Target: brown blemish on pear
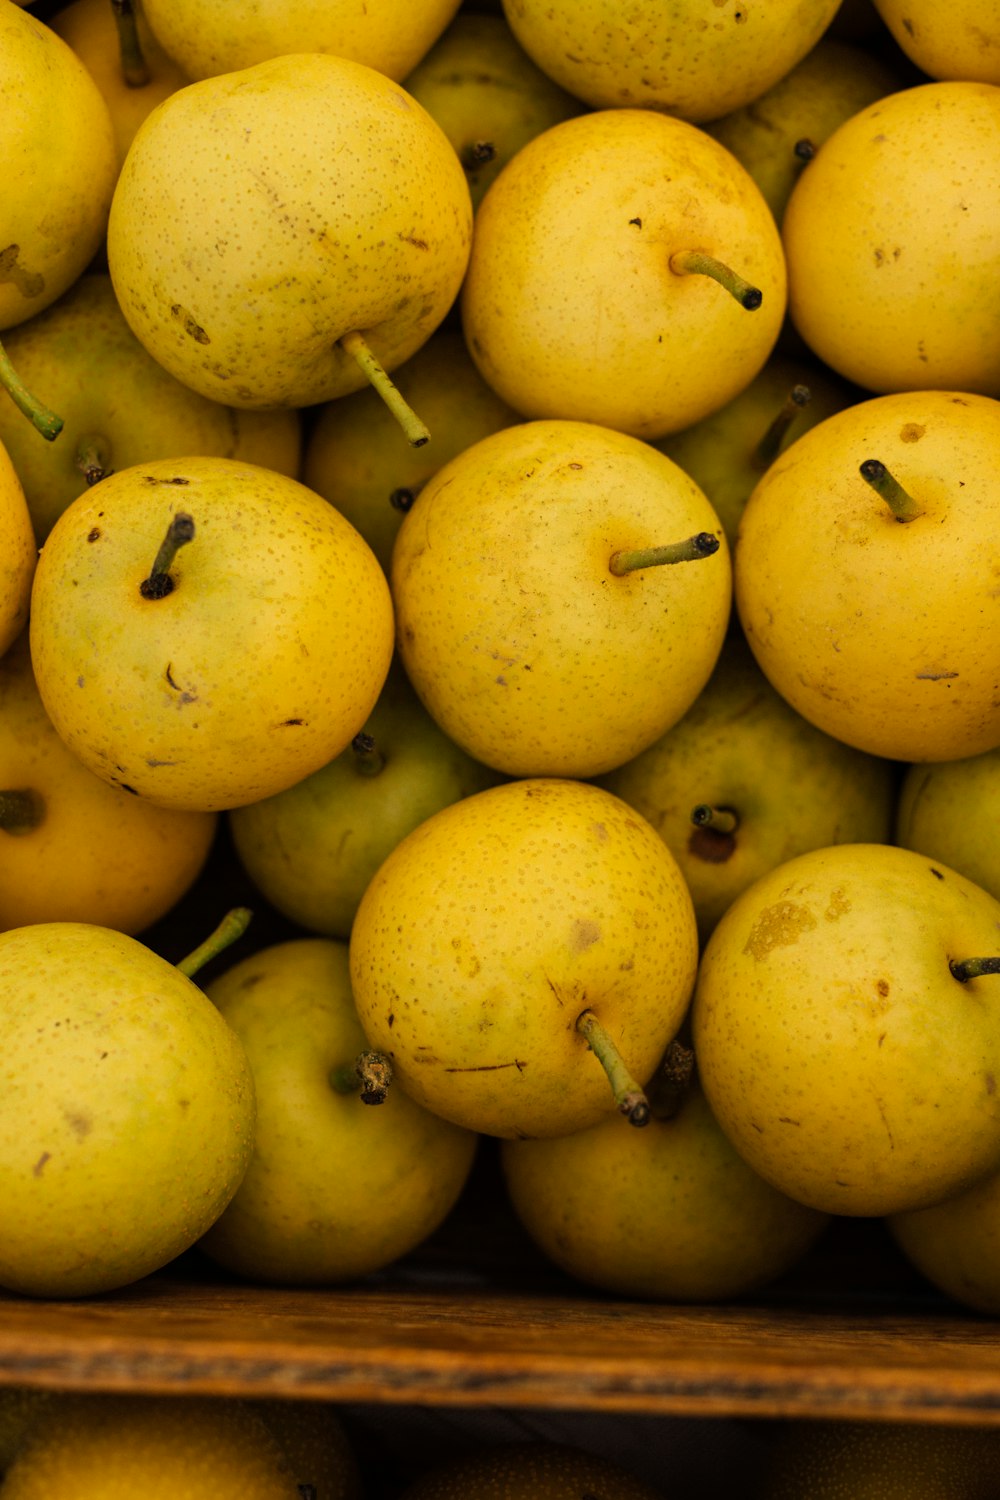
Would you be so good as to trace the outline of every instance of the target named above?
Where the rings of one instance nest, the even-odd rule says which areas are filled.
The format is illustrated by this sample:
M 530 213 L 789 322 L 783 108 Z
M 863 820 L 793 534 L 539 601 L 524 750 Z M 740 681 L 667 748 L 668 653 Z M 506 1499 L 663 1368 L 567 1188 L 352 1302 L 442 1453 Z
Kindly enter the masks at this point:
M 778 902 L 764 909 L 755 922 L 743 950 L 758 961 L 767 957 L 774 948 L 794 945 L 803 934 L 816 926 L 816 918 L 809 908 L 787 900 Z

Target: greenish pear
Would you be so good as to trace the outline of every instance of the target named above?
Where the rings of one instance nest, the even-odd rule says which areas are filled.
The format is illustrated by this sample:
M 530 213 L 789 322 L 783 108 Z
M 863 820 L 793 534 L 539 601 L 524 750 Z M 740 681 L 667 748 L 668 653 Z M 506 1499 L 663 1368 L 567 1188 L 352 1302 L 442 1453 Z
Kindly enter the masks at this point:
M 547 1258 L 583 1284 L 624 1297 L 675 1302 L 723 1301 L 748 1294 L 777 1278 L 799 1261 L 827 1227 L 828 1216 L 792 1200 L 759 1177 L 736 1152 L 715 1121 L 700 1089 L 692 1082 L 676 1110 L 664 1119 L 654 1115 L 643 1131 L 624 1131 L 614 1119 L 556 1139 L 502 1141 L 500 1149 L 504 1180 L 515 1214 Z
M 598 779 L 601 784 L 637 809 L 658 830 L 679 863 L 693 897 L 703 942 L 733 900 L 759 876 L 797 854 L 838 843 L 888 842 L 892 828 L 897 779 L 895 764 L 854 749 L 808 724 L 767 682 L 740 634 L 729 635 L 711 678 L 682 720 L 637 757 Z
M 838 125 L 855 113 L 903 85 L 900 76 L 870 48 L 823 36 L 812 49 L 761 96 L 705 126 L 709 134 L 729 149 L 753 176 L 780 225 L 789 194 L 802 168 Z
M 958 760 L 912 765 L 904 769 L 895 812 L 894 842 L 949 864 L 1000 900 L 1000 849 L 996 835 L 998 805 L 1000 801 L 1000 748 Z
M 253 1082 L 246 1054 L 235 1033 L 187 973 L 130 936 L 91 923 L 36 923 L 0 934 L 0 965 L 5 981 L 0 1037 L 8 1075 L 0 1108 L 0 1182 L 6 1207 L 0 1234 L 0 1286 L 29 1296 L 75 1298 L 129 1285 L 166 1264 L 198 1240 L 231 1199 L 251 1160 L 255 1114 Z
M 706 493 L 723 524 L 729 544 L 734 546 L 740 518 L 750 494 L 766 469 L 784 448 L 826 417 L 850 404 L 858 396 L 854 388 L 810 357 L 801 358 L 774 352 L 754 379 L 731 400 L 692 425 L 654 441 L 653 445 L 684 469 Z
M 402 838 L 433 812 L 498 781 L 498 775 L 474 760 L 445 735 L 425 709 L 398 665 L 391 673 L 368 720 L 350 746 L 321 769 L 274 796 L 230 811 L 226 816 L 236 853 L 254 884 L 273 907 L 304 929 L 332 938 L 347 939 L 361 896 L 378 867 Z
M 259 464 L 293 478 L 298 477 L 302 446 L 302 419 L 298 410 L 252 411 L 233 409 L 191 391 L 156 362 L 133 334 L 119 308 L 109 276 L 94 271 L 83 275 L 55 304 L 9 333 L 5 345 L 20 374 L 33 388 L 44 389 L 64 421 L 58 442 L 45 445 L 9 404 L 0 404 L 0 438 L 7 446 L 24 489 L 39 545 L 45 541 L 58 515 L 89 486 L 109 474 L 152 459 L 212 455 Z
M 499 171 L 521 147 L 551 125 L 585 111 L 585 105 L 554 82 L 526 53 L 503 16 L 462 10 L 405 81 L 405 87 L 439 123 L 454 146 L 465 169 L 475 209 Z
M 351 1280 L 385 1267 L 424 1240 L 443 1220 L 456 1201 L 472 1166 L 477 1136 L 434 1115 L 392 1085 L 380 1104 L 365 1102 L 355 1064 L 367 1045 L 355 1010 L 349 977 L 347 945 L 322 938 L 302 938 L 276 944 L 236 963 L 207 986 L 209 996 L 245 1048 L 253 1075 L 257 1105 L 256 1144 L 246 1175 L 230 1203 L 200 1241 L 200 1248 L 214 1260 L 243 1276 L 285 1285 L 327 1285 Z
M 303 459 L 302 479 L 350 520 L 369 544 L 388 574 L 393 545 L 406 510 L 430 477 L 447 462 L 481 438 L 522 420 L 483 380 L 468 351 L 459 329 L 449 326 L 440 329 L 395 372 L 394 383 L 413 410 L 418 411 L 432 433 L 428 443 L 415 447 L 399 441 L 397 421 L 374 389 L 363 389 L 313 409 Z

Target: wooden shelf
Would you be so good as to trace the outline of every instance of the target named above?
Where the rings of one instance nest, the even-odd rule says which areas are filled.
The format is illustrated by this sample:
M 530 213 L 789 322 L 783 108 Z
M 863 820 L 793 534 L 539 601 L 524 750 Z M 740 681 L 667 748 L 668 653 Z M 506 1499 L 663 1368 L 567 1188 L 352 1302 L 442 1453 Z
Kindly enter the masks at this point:
M 807 1416 L 1000 1424 L 1000 1327 L 970 1318 L 765 1307 L 684 1308 L 602 1301 L 585 1297 L 419 1289 L 281 1290 L 206 1284 L 162 1275 L 116 1295 L 79 1303 L 0 1302 L 0 1382 L 55 1388 L 322 1398 L 336 1401 L 422 1405 L 514 1406 L 709 1416 Z

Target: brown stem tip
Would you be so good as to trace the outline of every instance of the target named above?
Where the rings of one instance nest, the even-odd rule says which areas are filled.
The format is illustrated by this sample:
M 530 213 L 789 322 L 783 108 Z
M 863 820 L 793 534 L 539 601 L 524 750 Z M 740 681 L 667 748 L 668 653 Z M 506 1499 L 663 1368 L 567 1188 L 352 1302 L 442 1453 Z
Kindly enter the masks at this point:
M 994 974 L 1000 974 L 1000 956 L 989 956 L 991 957 L 972 958 L 961 961 L 950 961 L 949 967 L 953 977 L 964 983 L 974 978 Z

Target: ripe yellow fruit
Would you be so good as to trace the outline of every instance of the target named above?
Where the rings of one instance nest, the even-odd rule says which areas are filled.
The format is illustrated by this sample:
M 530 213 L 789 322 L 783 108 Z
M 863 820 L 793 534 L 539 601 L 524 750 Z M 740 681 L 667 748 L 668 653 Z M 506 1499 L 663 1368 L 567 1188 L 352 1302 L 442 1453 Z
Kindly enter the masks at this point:
M 138 1494 L 146 1500 L 216 1500 L 225 1495 L 245 1500 L 301 1500 L 293 1465 L 262 1415 L 247 1404 L 216 1398 L 105 1395 L 67 1395 L 49 1403 L 31 1425 L 3 1479 L 4 1500 L 50 1500 L 53 1495 L 73 1496 L 77 1500 L 131 1500 Z
M 51 720 L 70 748 L 95 774 L 166 807 L 221 811 L 283 790 L 338 755 L 362 726 L 381 691 L 393 650 L 393 612 L 385 575 L 366 542 L 332 506 L 299 482 L 257 465 L 222 458 L 192 457 L 138 465 L 112 475 L 74 501 L 55 523 L 37 568 L 31 603 L 30 644 L 38 690 Z M 191 519 L 193 534 L 166 569 L 167 592 L 147 587 L 162 544 L 178 515 Z
M 592 776 L 630 759 L 681 717 L 703 687 L 717 660 L 729 619 L 732 592 L 729 553 L 718 517 L 700 488 L 672 460 L 634 437 L 589 423 L 552 420 L 514 425 L 472 445 L 429 479 L 398 531 L 390 572 L 400 658 L 421 699 L 446 733 L 478 761 L 511 775 Z M 613 559 L 686 542 L 703 537 L 718 550 L 616 574 Z
M 936 388 L 1000 396 L 1000 321 L 994 297 L 1000 266 L 995 207 L 1000 189 L 1000 86 L 972 81 L 941 81 L 899 90 L 860 110 L 833 132 L 801 173 L 789 197 L 781 227 L 789 280 L 789 314 L 796 329 L 815 354 L 846 378 L 875 393 Z
M 697 961 L 697 938 L 692 901 L 675 860 L 651 826 L 616 797 L 585 782 L 542 778 L 510 782 L 473 795 L 433 815 L 398 844 L 371 881 L 359 906 L 350 941 L 351 978 L 358 1014 L 371 1046 L 391 1058 L 396 1081 L 420 1103 L 467 1128 L 498 1136 L 558 1135 L 595 1123 L 617 1108 L 613 1087 L 577 1024 L 588 1010 L 612 1037 L 633 1080 L 642 1086 L 651 1078 L 688 1005 Z
M 527 417 L 576 419 L 600 423 L 649 440 L 690 425 L 731 399 L 759 372 L 775 344 L 785 312 L 786 278 L 782 246 L 771 211 L 751 176 L 730 152 L 692 124 L 652 110 L 620 108 L 585 113 L 552 126 L 527 143 L 502 170 L 479 205 L 470 261 L 461 296 L 463 327 L 472 354 L 484 377 L 512 407 Z M 710 274 L 691 271 L 683 257 L 693 252 L 715 258 L 743 280 L 733 293 Z

